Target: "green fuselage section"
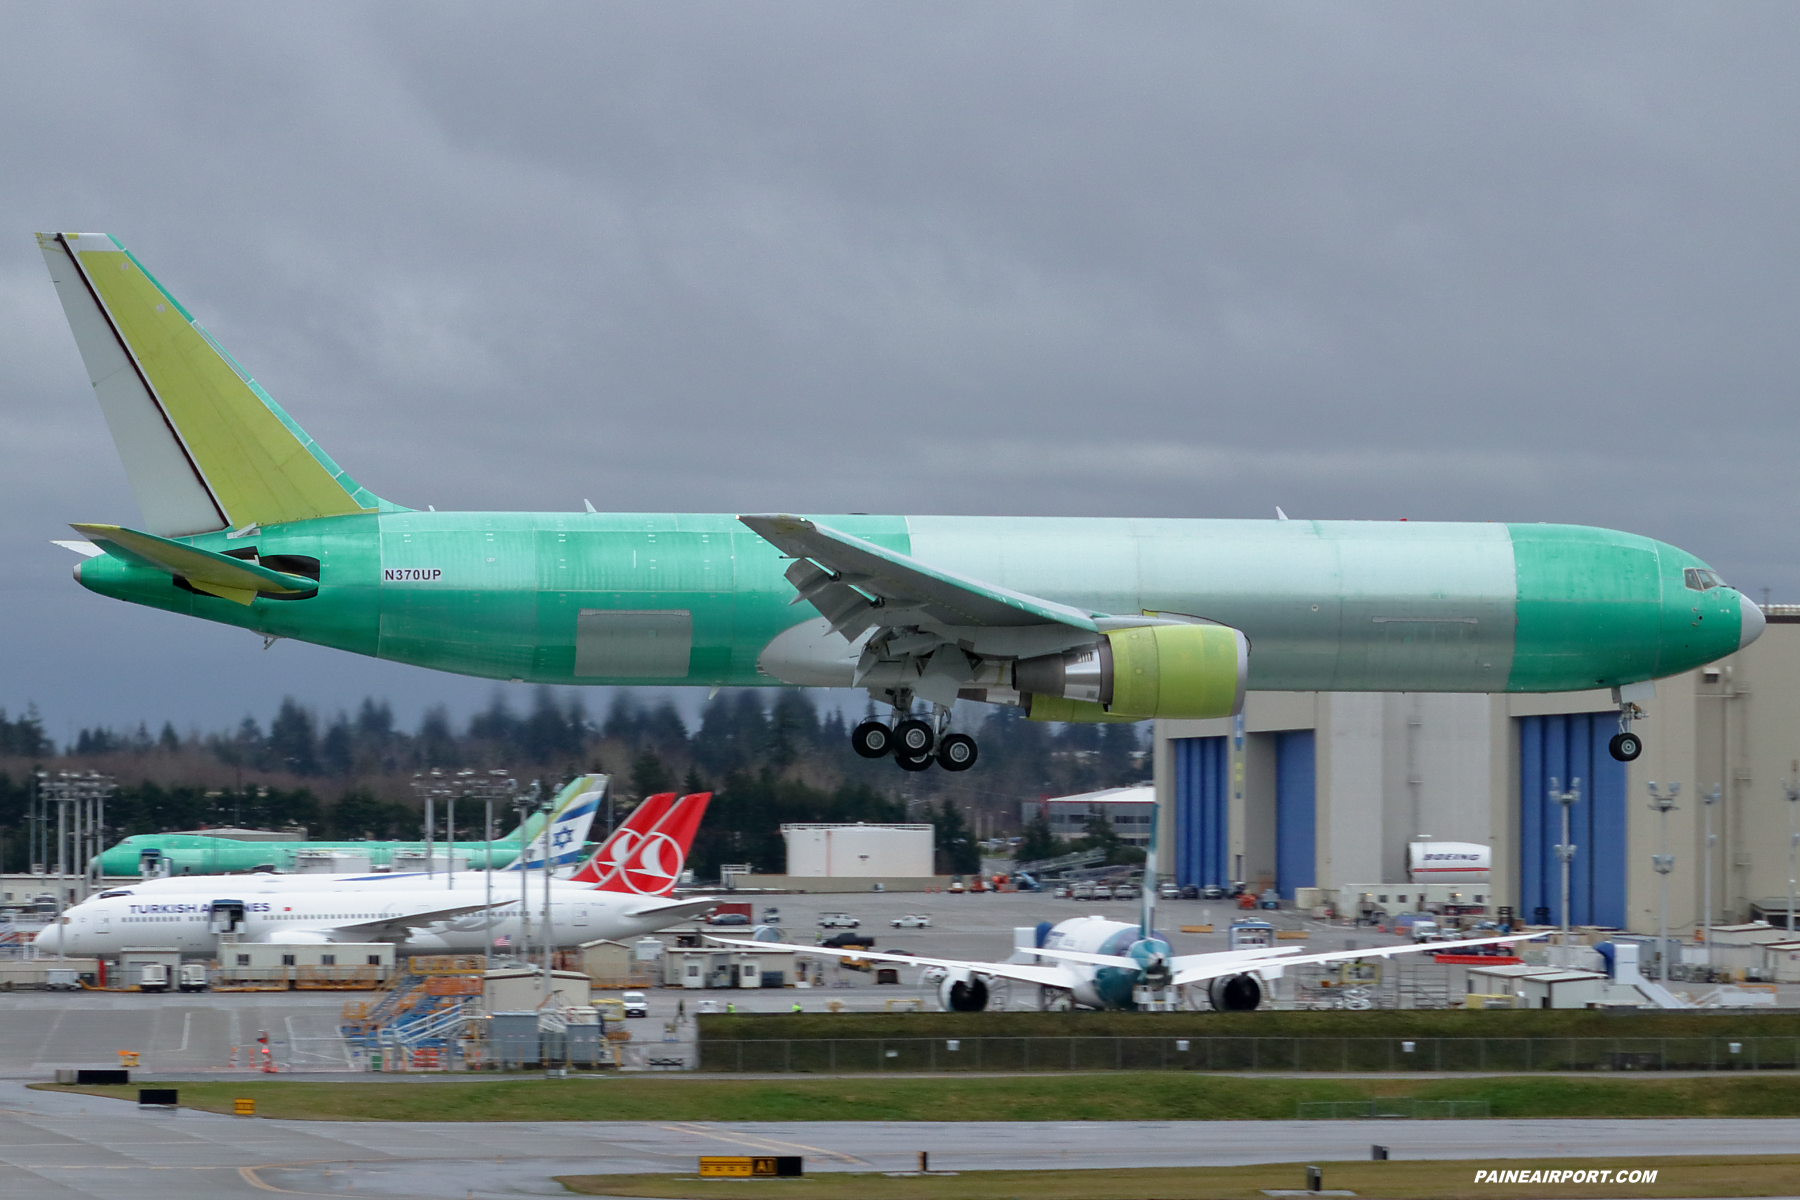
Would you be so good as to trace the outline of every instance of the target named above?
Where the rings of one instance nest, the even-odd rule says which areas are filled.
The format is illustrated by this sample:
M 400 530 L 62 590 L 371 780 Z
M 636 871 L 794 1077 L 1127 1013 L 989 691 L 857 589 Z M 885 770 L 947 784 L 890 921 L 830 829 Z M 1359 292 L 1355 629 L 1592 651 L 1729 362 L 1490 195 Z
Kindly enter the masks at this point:
M 1673 546 L 1631 534 L 1578 526 L 1435 523 L 838 515 L 815 521 L 960 575 L 1093 612 L 1120 615 L 1159 611 L 1202 617 L 1243 630 L 1251 642 L 1249 687 L 1260 690 L 1547 692 L 1622 685 L 1682 672 L 1737 650 L 1750 623 L 1736 590 L 1690 586 L 1701 561 Z M 85 559 L 76 571 L 83 586 L 118 599 L 379 658 L 473 676 L 554 684 L 757 686 L 783 682 L 758 670 L 758 658 L 776 636 L 817 616 L 782 576 L 790 562 L 730 515 L 670 514 L 396 512 L 333 517 L 270 527 L 234 540 L 219 532 L 182 540 L 210 549 L 318 559 L 320 588 L 307 599 L 259 598 L 248 605 L 186 589 L 167 575 L 108 556 Z M 607 641 L 620 629 L 645 620 L 653 640 Z
M 296 870 L 298 853 L 309 851 L 339 851 L 368 857 L 372 866 L 390 866 L 396 851 L 425 852 L 423 841 L 252 841 L 192 834 L 149 834 L 126 837 L 97 856 L 101 874 L 114 878 L 140 875 L 141 855 L 145 850 L 157 850 L 171 874 L 215 874 L 248 871 L 267 865 L 285 873 Z M 456 857 L 468 857 L 471 868 L 504 867 L 519 857 L 519 842 L 497 840 L 492 843 L 458 842 L 455 847 Z M 450 849 L 441 841 L 434 846 L 437 856 L 447 857 Z

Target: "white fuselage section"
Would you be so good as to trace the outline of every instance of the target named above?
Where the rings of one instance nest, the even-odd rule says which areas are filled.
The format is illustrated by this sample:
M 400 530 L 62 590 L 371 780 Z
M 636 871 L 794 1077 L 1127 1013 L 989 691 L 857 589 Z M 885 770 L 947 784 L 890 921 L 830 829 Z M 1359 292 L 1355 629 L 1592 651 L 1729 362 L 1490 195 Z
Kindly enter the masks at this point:
M 687 918 L 713 901 L 671 907 L 662 899 L 553 883 L 546 903 L 540 874 L 525 917 L 517 894 L 495 889 L 493 909 L 433 918 L 432 914 L 484 902 L 481 888 L 365 888 L 332 891 L 277 888 L 251 882 L 253 877 L 223 877 L 205 891 L 131 887 L 112 891 L 65 910 L 61 924 L 44 929 L 35 939 L 39 951 L 85 957 L 110 954 L 125 946 L 169 946 L 195 956 L 215 954 L 220 943 L 212 908 L 218 900 L 242 901 L 244 912 L 236 940 L 247 942 L 338 942 L 397 941 L 417 952 L 491 953 L 496 948 L 522 949 L 528 923 L 530 946 L 542 946 L 548 929 L 552 944 L 566 948 L 599 938 L 617 939 L 639 936 Z

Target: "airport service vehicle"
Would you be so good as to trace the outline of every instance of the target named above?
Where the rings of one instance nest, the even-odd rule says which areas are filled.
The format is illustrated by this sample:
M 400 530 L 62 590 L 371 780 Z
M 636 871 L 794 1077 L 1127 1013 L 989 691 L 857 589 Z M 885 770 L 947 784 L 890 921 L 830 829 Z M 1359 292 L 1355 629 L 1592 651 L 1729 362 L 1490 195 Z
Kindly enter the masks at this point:
M 209 987 L 208 969 L 205 963 L 197 962 L 188 962 L 181 965 L 178 974 L 180 991 L 190 993 L 205 991 Z
M 708 924 L 716 926 L 746 926 L 751 924 L 751 918 L 743 913 L 735 912 L 712 913 L 708 918 Z
M 627 991 L 622 994 L 621 999 L 625 1018 L 646 1018 L 648 1014 L 648 1008 L 645 993 L 636 991 Z
M 422 854 L 427 848 L 423 841 L 246 841 L 197 833 L 132 834 L 89 861 L 101 876 L 219 874 L 264 869 L 292 871 L 301 852 L 335 850 L 368 857 L 371 867 L 391 865 L 396 852 Z M 454 852 L 469 858 L 471 868 L 506 867 L 525 854 L 541 853 L 534 844 L 546 816 L 535 812 L 520 827 L 490 842 L 456 842 Z M 453 847 L 441 842 L 432 847 L 439 854 L 450 854 Z M 567 852 L 571 862 L 578 861 L 579 843 Z M 535 859 L 526 865 L 541 866 Z
M 39 951 L 80 956 L 104 954 L 151 939 L 194 956 L 215 954 L 221 934 L 246 942 L 399 942 L 413 953 L 489 953 L 495 948 L 543 944 L 571 946 L 599 938 L 637 937 L 702 913 L 717 904 L 715 897 L 669 898 L 710 796 L 709 792 L 679 798 L 666 794 L 646 798 L 569 881 L 558 883 L 541 872 L 514 872 L 507 887 L 486 888 L 483 873 L 468 872 L 469 880 L 383 875 L 340 881 L 332 888 L 291 888 L 281 878 L 262 875 L 192 878 L 188 891 L 130 885 L 107 890 L 65 911 L 60 923 L 40 931 L 34 939 Z
M 1428 947 L 1407 945 L 1311 954 L 1274 944 L 1179 956 L 1154 928 L 1156 887 L 1154 834 L 1148 854 L 1139 922 L 1126 923 L 1091 914 L 1037 927 L 1033 948 L 1020 948 L 1013 957 L 1036 961 L 983 962 L 830 947 L 785 946 L 799 953 L 824 954 L 860 962 L 910 962 L 925 965 L 920 984 L 935 986 L 945 1011 L 984 1011 L 996 979 L 1037 985 L 1041 1008 L 1168 1009 L 1180 1004 L 1184 990 L 1201 985 L 1212 1009 L 1243 1012 L 1260 1006 L 1268 982 L 1291 966 L 1418 953 Z M 1530 941 L 1530 935 L 1510 935 L 1433 944 L 1432 951 Z
M 1610 750 L 1628 761 L 1642 749 L 1630 726 L 1652 682 L 1735 652 L 1762 631 L 1762 612 L 1687 551 L 1637 535 L 1570 525 L 1393 521 L 1244 520 L 866 515 L 423 512 L 375 496 L 340 467 L 113 236 L 46 232 L 37 239 L 141 511 L 140 527 L 78 523 L 76 580 L 98 594 L 215 622 L 438 670 L 503 680 L 621 686 L 814 686 L 863 688 L 894 712 L 851 731 L 854 750 L 913 771 L 973 767 L 979 747 L 949 725 L 956 699 L 1021 706 L 1032 719 L 1081 722 L 1231 716 L 1247 690 L 1539 692 L 1615 688 L 1622 722 Z
M 145 992 L 166 992 L 170 984 L 170 971 L 168 965 L 155 963 L 144 963 L 139 966 L 138 990 Z
M 860 921 L 847 913 L 837 912 L 829 912 L 818 915 L 817 923 L 820 928 L 838 928 L 855 929 L 860 927 Z
M 929 915 L 923 914 L 907 914 L 894 919 L 890 923 L 893 928 L 900 929 L 905 928 L 909 929 L 930 928 L 932 923 Z

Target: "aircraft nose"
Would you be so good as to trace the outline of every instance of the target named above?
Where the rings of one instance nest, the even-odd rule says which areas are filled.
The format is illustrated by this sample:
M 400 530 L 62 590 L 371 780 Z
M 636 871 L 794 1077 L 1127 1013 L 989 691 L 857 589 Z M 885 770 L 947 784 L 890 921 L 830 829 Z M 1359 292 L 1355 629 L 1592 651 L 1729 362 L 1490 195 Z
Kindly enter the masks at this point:
M 1739 599 L 1740 617 L 1740 631 L 1739 650 L 1756 640 L 1764 631 L 1766 624 L 1765 616 L 1761 608 L 1740 593 Z

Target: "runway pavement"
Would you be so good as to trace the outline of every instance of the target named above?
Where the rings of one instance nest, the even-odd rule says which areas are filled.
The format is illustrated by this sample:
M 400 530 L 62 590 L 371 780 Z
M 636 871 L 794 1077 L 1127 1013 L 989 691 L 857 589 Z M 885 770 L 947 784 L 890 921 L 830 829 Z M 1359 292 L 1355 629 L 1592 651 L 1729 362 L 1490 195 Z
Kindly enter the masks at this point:
M 401 1123 L 304 1122 L 139 1110 L 126 1103 L 68 1094 L 33 1092 L 18 1083 L 0 1083 L 0 1195 L 109 1200 L 220 1200 L 270 1194 L 355 1195 L 442 1200 L 563 1194 L 553 1175 L 691 1170 L 699 1153 L 802 1154 L 810 1171 L 910 1170 L 920 1149 L 931 1151 L 934 1170 L 1210 1165 L 1366 1159 L 1371 1143 L 1388 1145 L 1394 1158 L 1539 1160 L 1558 1156 L 1622 1161 L 1647 1155 L 1791 1153 L 1800 1140 L 1800 1120 L 1696 1120 L 1011 1123 L 666 1123 L 644 1122 Z

